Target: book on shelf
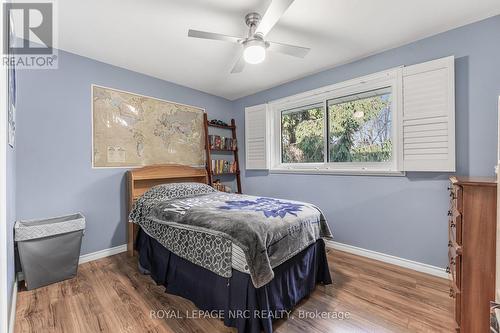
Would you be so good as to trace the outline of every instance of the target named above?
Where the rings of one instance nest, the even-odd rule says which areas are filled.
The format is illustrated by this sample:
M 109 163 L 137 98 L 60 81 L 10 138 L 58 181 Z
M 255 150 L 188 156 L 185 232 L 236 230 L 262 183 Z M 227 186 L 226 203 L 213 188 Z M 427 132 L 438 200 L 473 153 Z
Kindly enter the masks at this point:
M 214 174 L 231 173 L 236 173 L 237 171 L 237 164 L 235 161 L 221 160 L 212 160 L 212 171 Z
M 220 180 L 218 179 L 214 181 L 212 185 L 216 190 L 223 192 L 231 193 L 233 192 L 231 186 L 226 185 L 222 184 Z
M 223 150 L 236 150 L 237 144 L 237 140 L 232 138 L 224 137 L 217 135 L 209 135 L 209 143 L 210 149 Z

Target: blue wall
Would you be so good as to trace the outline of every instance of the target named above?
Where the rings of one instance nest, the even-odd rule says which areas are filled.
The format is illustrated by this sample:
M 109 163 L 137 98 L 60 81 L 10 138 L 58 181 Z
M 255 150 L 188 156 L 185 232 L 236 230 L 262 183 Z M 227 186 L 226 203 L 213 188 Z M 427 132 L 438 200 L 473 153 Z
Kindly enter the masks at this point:
M 124 244 L 126 240 L 125 210 L 126 197 L 124 176 L 126 169 L 91 169 L 91 83 L 206 108 L 209 116 L 225 120 L 229 120 L 232 104 L 227 100 L 194 90 L 66 52 L 59 51 L 59 70 L 42 70 L 18 71 L 18 81 L 17 178 L 17 219 L 24 219 L 54 216 L 80 211 L 87 217 L 87 228 L 82 247 L 82 254 L 89 253 Z
M 345 65 L 297 80 L 233 102 L 69 53 L 59 52 L 59 70 L 18 71 L 18 125 L 15 170 L 17 219 L 35 218 L 81 211 L 87 216 L 88 226 L 81 253 L 89 253 L 125 243 L 125 169 L 91 169 L 90 83 L 93 83 L 207 108 L 209 116 L 226 120 L 234 116 L 239 124 L 239 142 L 244 143 L 244 107 L 261 103 L 404 64 L 409 65 L 450 55 L 456 55 L 456 85 L 457 173 L 464 175 L 493 175 L 493 167 L 496 163 L 497 121 L 497 99 L 500 92 L 500 16 L 457 29 Z M 405 177 L 392 177 L 270 174 L 243 170 L 243 191 L 247 193 L 288 198 L 312 202 L 322 207 L 333 229 L 336 241 L 417 261 L 443 267 L 447 260 L 447 216 L 448 196 L 446 191 L 448 174 L 426 173 L 410 173 Z M 244 164 L 244 145 L 240 144 L 240 159 Z
M 424 173 L 408 173 L 406 177 L 343 176 L 325 175 L 268 174 L 267 172 L 243 171 L 243 191 L 247 193 L 288 198 L 315 203 L 323 209 L 333 230 L 336 241 L 437 266 L 445 267 L 447 261 L 447 211 L 448 207 L 447 180 L 448 174 Z M 239 141 L 244 143 L 244 107 L 258 104 L 401 65 L 410 65 L 454 54 L 456 58 L 456 129 L 457 175 L 493 176 L 497 153 L 497 104 L 500 91 L 500 15 L 492 18 L 440 34 L 345 65 L 297 80 L 235 101 L 234 109 L 238 113 Z M 241 144 L 241 154 L 244 161 L 244 148 Z

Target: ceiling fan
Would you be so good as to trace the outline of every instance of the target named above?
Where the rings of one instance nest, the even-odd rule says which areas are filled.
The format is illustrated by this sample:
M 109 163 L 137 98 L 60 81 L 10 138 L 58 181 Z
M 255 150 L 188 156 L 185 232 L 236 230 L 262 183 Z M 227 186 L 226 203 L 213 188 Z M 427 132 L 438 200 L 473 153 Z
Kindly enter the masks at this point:
M 268 41 L 264 39 L 280 18 L 293 2 L 295 0 L 272 0 L 263 17 L 259 14 L 254 12 L 250 13 L 245 16 L 245 22 L 249 29 L 247 37 L 238 37 L 209 32 L 190 29 L 188 32 L 188 37 L 225 41 L 239 44 L 243 46 L 242 51 L 236 63 L 230 73 L 238 73 L 242 71 L 246 63 L 257 64 L 265 60 L 266 56 L 266 50 L 277 52 L 300 58 L 304 58 L 310 50 L 310 48 L 303 47 Z

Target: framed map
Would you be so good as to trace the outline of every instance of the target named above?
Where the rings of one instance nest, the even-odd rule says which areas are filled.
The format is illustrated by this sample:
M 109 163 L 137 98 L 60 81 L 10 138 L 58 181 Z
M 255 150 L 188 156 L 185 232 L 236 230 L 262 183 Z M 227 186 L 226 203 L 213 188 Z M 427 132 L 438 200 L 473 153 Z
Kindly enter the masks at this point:
M 140 95 L 104 87 L 92 85 L 92 146 L 93 150 L 92 159 L 92 167 L 135 167 L 158 164 L 179 164 L 195 166 L 204 166 L 205 162 L 203 116 L 204 110 L 196 107 Z

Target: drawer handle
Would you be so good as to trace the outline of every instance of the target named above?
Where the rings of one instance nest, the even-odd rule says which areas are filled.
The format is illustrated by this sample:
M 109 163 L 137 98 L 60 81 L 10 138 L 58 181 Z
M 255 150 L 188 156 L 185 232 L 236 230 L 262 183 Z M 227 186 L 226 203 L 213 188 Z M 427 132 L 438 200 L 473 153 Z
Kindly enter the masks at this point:
M 451 273 L 451 270 L 449 266 L 447 266 L 446 269 L 446 273 L 449 273 L 447 274 Z
M 451 228 L 455 228 L 456 226 L 456 224 L 452 222 L 451 221 L 450 226 Z
M 453 288 L 450 288 L 449 292 L 449 296 L 452 298 L 455 298 L 455 294 Z
M 448 191 L 452 191 L 453 189 L 453 187 L 452 186 L 448 186 L 447 189 Z
M 452 247 L 452 242 L 450 241 L 449 240 L 448 245 L 449 248 Z
M 451 217 L 453 214 L 451 210 L 448 210 L 447 215 Z

